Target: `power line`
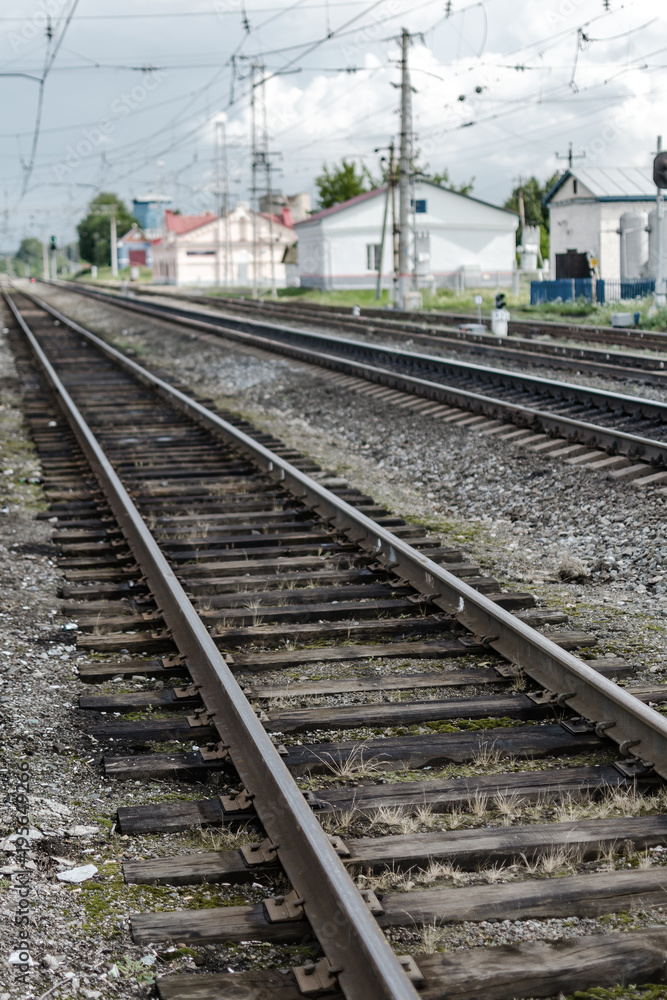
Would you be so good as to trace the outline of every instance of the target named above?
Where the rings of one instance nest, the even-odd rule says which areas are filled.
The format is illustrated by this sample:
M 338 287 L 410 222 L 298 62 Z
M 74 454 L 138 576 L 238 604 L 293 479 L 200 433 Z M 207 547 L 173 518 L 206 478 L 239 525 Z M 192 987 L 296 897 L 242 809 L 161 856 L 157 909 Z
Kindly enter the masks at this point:
M 156 12 L 152 13 L 123 13 L 88 15 L 81 15 L 76 19 L 80 22 L 89 21 L 156 19 L 160 20 L 184 18 L 188 19 L 209 17 L 238 16 L 238 9 L 225 10 Z M 277 16 L 282 16 L 284 10 L 281 6 L 255 8 L 251 10 L 252 14 L 277 12 Z M 302 9 L 319 10 L 327 10 L 329 6 L 328 0 L 324 2 L 305 4 Z M 365 0 L 337 0 L 336 7 L 360 6 Z M 23 17 L 0 17 L 0 23 L 23 23 L 27 19 Z
M 72 4 L 66 17 L 64 25 L 52 49 L 51 45 L 53 36 L 50 17 L 47 21 L 47 46 L 43 73 L 39 84 L 39 88 L 36 117 L 30 156 L 25 169 L 24 178 L 20 198 L 25 195 L 31 178 L 34 167 L 41 123 L 45 85 L 48 76 L 78 4 L 79 0 L 72 0 Z

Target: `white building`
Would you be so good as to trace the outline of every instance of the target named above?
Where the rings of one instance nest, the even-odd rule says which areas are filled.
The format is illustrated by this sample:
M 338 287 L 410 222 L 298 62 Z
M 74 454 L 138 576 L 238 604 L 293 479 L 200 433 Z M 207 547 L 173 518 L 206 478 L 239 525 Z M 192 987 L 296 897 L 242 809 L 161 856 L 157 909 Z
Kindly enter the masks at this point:
M 621 278 L 621 243 L 619 228 L 621 216 L 629 212 L 650 212 L 655 206 L 655 189 L 649 168 L 629 167 L 625 168 L 577 167 L 566 171 L 544 198 L 550 212 L 550 271 L 553 278 L 576 276 L 564 273 L 568 264 L 559 256 L 571 252 L 587 254 L 598 275 L 607 280 Z
M 515 260 L 515 234 L 518 224 L 518 216 L 504 209 L 442 187 L 432 182 L 421 180 L 415 182 L 411 221 L 410 254 L 419 287 L 449 287 L 494 285 L 507 286 L 511 284 Z M 382 187 L 317 213 L 294 225 L 298 236 L 299 273 L 302 286 L 323 289 L 373 288 L 376 281 L 387 188 Z M 392 221 L 389 209 L 382 265 L 384 286 L 388 288 L 393 272 Z
M 297 241 L 289 209 L 283 209 L 280 217 L 252 212 L 247 204 L 241 203 L 227 216 L 218 218 L 212 213 L 195 216 L 182 216 L 169 211 L 165 211 L 165 234 L 153 244 L 153 284 L 217 286 L 253 286 L 256 266 L 258 288 L 285 287 L 291 277 L 290 250 Z

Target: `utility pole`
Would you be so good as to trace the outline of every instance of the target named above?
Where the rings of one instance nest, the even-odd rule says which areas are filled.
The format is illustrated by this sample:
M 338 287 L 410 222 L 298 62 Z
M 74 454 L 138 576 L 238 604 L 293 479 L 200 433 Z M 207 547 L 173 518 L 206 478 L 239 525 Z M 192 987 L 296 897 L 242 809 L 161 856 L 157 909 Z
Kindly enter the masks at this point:
M 411 35 L 406 28 L 401 31 L 401 116 L 400 139 L 399 188 L 399 202 L 398 295 L 396 305 L 399 309 L 405 309 L 410 276 L 409 267 L 409 249 L 408 245 L 409 227 L 408 223 L 410 203 L 410 146 L 411 132 L 410 109 L 410 85 L 408 61 L 408 54 Z
M 392 197 L 394 182 L 394 143 L 392 139 L 389 146 L 389 168 L 387 176 L 387 184 L 381 238 L 378 265 L 378 273 L 375 298 L 380 301 L 382 293 L 382 281 L 384 250 L 388 213 L 389 204 Z
M 576 159 L 582 159 L 586 157 L 586 153 L 585 152 L 577 154 L 573 153 L 573 145 L 570 141 L 567 154 L 562 155 L 556 152 L 555 156 L 557 160 L 567 160 L 570 171 L 573 166 L 573 161 Z
M 262 146 L 266 177 L 266 186 L 268 206 L 269 236 L 270 267 L 271 281 L 271 292 L 272 298 L 277 299 L 277 292 L 275 266 L 275 253 L 273 229 L 273 203 L 271 173 L 271 166 L 268 143 L 267 105 L 264 78 L 261 82 L 262 92 L 263 115 Z
M 224 282 L 226 288 L 230 283 L 231 253 L 230 222 L 229 217 L 229 179 L 227 155 L 226 130 L 224 120 L 220 124 L 220 130 L 222 142 L 222 162 L 223 190 L 223 206 L 225 234 L 225 259 Z
M 219 289 L 221 282 L 221 248 L 220 229 L 222 209 L 221 206 L 221 197 L 222 193 L 221 188 L 221 140 L 220 133 L 222 122 L 216 119 L 216 147 L 215 166 L 216 188 L 216 215 L 215 238 L 215 284 Z
M 115 214 L 111 214 L 110 219 L 110 232 L 111 254 L 111 263 L 112 277 L 117 278 L 118 276 L 118 260 L 117 237 L 116 219 Z
M 258 222 L 257 173 L 258 162 L 257 153 L 256 118 L 255 73 L 260 64 L 257 60 L 253 60 L 251 68 L 251 130 L 252 134 L 251 139 L 252 176 L 251 189 L 252 232 L 253 238 L 253 274 L 252 295 L 254 299 L 258 298 Z
M 42 231 L 42 256 L 43 278 L 46 282 L 49 278 L 49 261 L 46 237 L 46 230 L 43 226 Z
M 665 282 L 663 258 L 662 237 L 664 210 L 664 203 L 661 187 L 656 187 L 656 251 L 657 255 L 656 278 L 654 300 L 654 304 L 656 308 L 660 309 L 664 308 L 667 300 L 665 289 Z M 657 152 L 659 155 L 662 151 L 662 136 L 657 136 Z
M 49 250 L 50 258 L 50 278 L 53 280 L 57 279 L 57 257 L 56 238 L 53 234 L 50 238 L 50 246 Z
M 518 186 L 517 194 L 522 238 L 523 240 L 523 233 L 526 224 L 525 215 L 524 190 L 523 186 L 524 184 L 524 178 L 520 176 L 515 179 Z

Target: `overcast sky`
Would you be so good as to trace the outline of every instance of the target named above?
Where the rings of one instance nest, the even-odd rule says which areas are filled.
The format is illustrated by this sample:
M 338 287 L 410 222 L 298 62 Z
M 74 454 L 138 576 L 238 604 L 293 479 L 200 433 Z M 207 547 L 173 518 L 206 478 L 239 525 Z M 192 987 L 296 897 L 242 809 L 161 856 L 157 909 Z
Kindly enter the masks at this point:
M 447 167 L 455 183 L 475 177 L 474 195 L 498 204 L 507 197 L 519 176 L 551 176 L 571 141 L 589 166 L 650 166 L 658 132 L 667 133 L 664 81 L 667 61 L 664 3 L 648 0 L 594 0 L 486 0 L 477 4 L 453 0 L 449 17 L 445 0 L 286 0 L 82 0 L 3 0 L 0 17 L 1 97 L 2 251 L 16 249 L 22 237 L 47 231 L 69 241 L 88 201 L 100 190 L 117 191 L 130 205 L 132 197 L 159 188 L 185 213 L 215 208 L 215 120 L 226 119 L 231 200 L 250 199 L 250 78 L 252 59 L 265 64 L 265 109 L 274 189 L 316 193 L 314 179 L 323 164 L 354 156 L 378 174 L 378 148 L 398 134 L 398 37 L 403 26 L 414 35 L 410 49 L 416 146 L 433 171 Z M 41 119 L 32 169 L 32 150 L 39 107 L 40 79 L 44 78 Z M 262 88 L 255 88 L 257 119 L 263 120 Z

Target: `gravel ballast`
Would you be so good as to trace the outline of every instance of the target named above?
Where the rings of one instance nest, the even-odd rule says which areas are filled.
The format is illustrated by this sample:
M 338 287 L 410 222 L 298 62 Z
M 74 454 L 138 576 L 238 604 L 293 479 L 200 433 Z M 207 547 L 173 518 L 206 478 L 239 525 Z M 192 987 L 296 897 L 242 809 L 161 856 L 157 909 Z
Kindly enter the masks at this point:
M 654 490 L 641 490 L 596 473 L 530 454 L 516 445 L 491 442 L 472 430 L 454 428 L 332 386 L 310 367 L 127 313 L 117 312 L 73 294 L 39 287 L 40 296 L 134 354 L 138 361 L 172 375 L 279 437 L 402 516 L 426 525 L 512 588 L 532 590 L 546 606 L 567 610 L 573 627 L 594 631 L 600 642 L 594 653 L 625 655 L 653 683 L 666 671 L 664 635 L 667 624 L 667 549 L 660 532 L 665 500 Z M 77 655 L 58 612 L 57 588 L 60 577 L 49 540 L 51 525 L 33 518 L 41 501 L 39 487 L 28 482 L 39 470 L 20 421 L 18 388 L 5 342 L 0 345 L 0 371 L 9 404 L 2 414 L 3 470 L 15 470 L 3 478 L 0 562 L 3 579 L 0 662 L 5 778 L 11 790 L 25 759 L 30 765 L 32 822 L 38 835 L 29 846 L 37 889 L 29 987 L 22 993 L 6 958 L 0 969 L 0 1000 L 38 996 L 68 975 L 68 996 L 135 997 L 150 987 L 157 964 L 169 961 L 169 968 L 242 969 L 250 954 L 205 948 L 167 958 L 130 944 L 126 918 L 133 908 L 150 908 L 148 897 L 135 898 L 122 887 L 118 873 L 119 859 L 207 848 L 192 837 L 121 839 L 109 833 L 116 805 L 159 798 L 163 789 L 179 795 L 178 786 L 130 788 L 100 779 L 99 756 L 83 736 L 73 704 L 82 687 L 75 676 Z M 481 925 L 458 925 L 438 943 L 448 948 L 608 931 L 610 922 L 582 920 L 581 925 L 552 920 L 500 925 Z M 117 913 L 98 919 L 92 928 L 86 889 L 56 879 L 67 868 L 53 857 L 65 859 L 74 868 L 93 863 L 98 869 L 95 880 L 118 888 Z M 14 935 L 11 871 L 0 880 L 0 934 Z M 263 947 L 257 951 L 269 964 L 300 959 Z M 165 909 L 186 904 L 187 889 L 172 893 Z M 267 894 L 259 888 L 246 894 L 250 902 Z M 11 818 L 1 830 L 4 838 L 12 831 Z M 89 829 L 86 834 L 71 834 L 76 827 Z M 21 445 L 20 462 L 11 452 Z

